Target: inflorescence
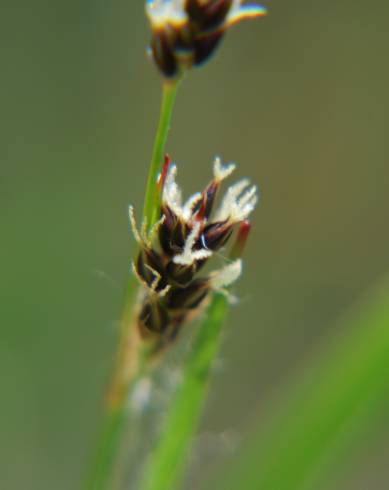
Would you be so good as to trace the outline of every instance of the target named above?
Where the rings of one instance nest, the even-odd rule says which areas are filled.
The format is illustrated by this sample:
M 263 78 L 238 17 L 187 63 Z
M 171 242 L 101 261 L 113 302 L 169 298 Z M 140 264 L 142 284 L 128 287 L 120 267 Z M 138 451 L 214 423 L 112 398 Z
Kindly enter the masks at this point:
M 146 7 L 146 12 L 149 19 L 152 31 L 152 37 L 150 47 L 150 51 L 159 69 L 166 78 L 174 78 L 179 76 L 182 70 L 195 66 L 199 66 L 211 56 L 219 43 L 225 31 L 233 25 L 243 20 L 263 16 L 266 12 L 265 8 L 257 4 L 250 3 L 246 4 L 241 0 L 147 0 Z
M 175 339 L 182 325 L 197 314 L 213 290 L 223 291 L 228 294 L 226 290 L 241 274 L 242 262 L 239 258 L 250 228 L 247 218 L 253 210 L 258 200 L 257 188 L 246 179 L 242 179 L 229 187 L 217 211 L 213 212 L 214 202 L 220 185 L 235 169 L 235 164 L 222 165 L 220 158 L 215 159 L 212 179 L 203 192 L 195 193 L 183 204 L 181 190 L 176 181 L 177 166 L 167 157 L 158 182 L 161 194 L 161 218 L 148 232 L 147 223 L 143 223 L 141 232 L 137 227 L 133 209 L 130 205 L 130 219 L 134 235 L 140 247 L 140 251 L 136 261 L 133 265 L 133 270 L 143 287 L 137 322 L 142 339 L 156 339 L 156 350 L 160 349 Z M 208 260 L 225 246 L 236 227 L 238 231 L 232 255 L 221 269 L 198 276 Z

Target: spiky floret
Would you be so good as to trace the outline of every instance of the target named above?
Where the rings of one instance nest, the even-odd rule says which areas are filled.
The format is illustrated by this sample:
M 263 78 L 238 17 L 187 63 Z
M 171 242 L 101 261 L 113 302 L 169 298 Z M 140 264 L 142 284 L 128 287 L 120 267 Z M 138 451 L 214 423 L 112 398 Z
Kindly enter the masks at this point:
M 201 65 L 212 55 L 219 43 L 225 31 L 233 25 L 241 21 L 261 16 L 266 13 L 265 8 L 255 3 L 246 4 L 241 0 L 146 0 L 146 14 L 149 20 L 152 32 L 152 38 L 150 46 L 150 51 L 158 67 L 164 76 L 170 78 L 177 77 L 183 69 Z
M 257 188 L 250 185 L 248 179 L 242 179 L 228 188 L 219 208 L 212 218 L 212 212 L 217 193 L 222 182 L 234 172 L 236 166 L 233 162 L 224 166 L 218 156 L 213 163 L 213 178 L 203 191 L 194 194 L 184 203 L 181 189 L 176 181 L 177 169 L 175 164 L 165 165 L 163 172 L 163 186 L 161 194 L 161 218 L 148 234 L 145 222 L 139 231 L 136 222 L 133 208 L 130 206 L 130 222 L 135 237 L 141 249 L 137 260 L 133 265 L 133 270 L 143 287 L 144 294 L 138 320 L 140 331 L 143 336 L 156 336 L 158 348 L 169 343 L 177 334 L 182 325 L 198 311 L 212 291 L 217 290 L 225 292 L 240 276 L 243 262 L 233 253 L 235 258 L 220 269 L 198 277 L 198 274 L 208 260 L 226 244 L 237 224 L 238 226 L 237 245 L 232 249 L 241 251 L 250 227 L 246 219 L 257 203 Z

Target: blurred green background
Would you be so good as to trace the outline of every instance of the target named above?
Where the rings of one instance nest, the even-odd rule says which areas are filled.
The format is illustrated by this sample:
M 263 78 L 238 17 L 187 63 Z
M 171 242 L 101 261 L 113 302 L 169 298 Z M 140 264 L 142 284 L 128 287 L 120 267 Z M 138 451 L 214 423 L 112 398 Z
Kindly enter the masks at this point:
M 268 2 L 269 17 L 237 27 L 230 31 L 217 55 L 205 69 L 193 71 L 180 90 L 167 150 L 179 164 L 180 179 L 190 194 L 209 180 L 211 163 L 215 154 L 239 162 L 239 173 L 258 182 L 263 193 L 246 256 L 246 270 L 239 287 L 240 304 L 231 311 L 216 375 L 201 428 L 190 477 L 184 485 L 184 489 L 207 489 L 207 477 L 217 467 L 221 470 L 230 446 L 263 419 L 292 375 L 302 369 L 335 332 L 337 316 L 363 298 L 368 288 L 389 269 L 388 120 L 389 99 L 388 26 L 389 5 L 382 0 L 326 2 L 301 0 Z M 77 489 L 97 431 L 102 391 L 109 371 L 131 251 L 127 209 L 129 202 L 140 208 L 160 99 L 159 75 L 144 54 L 149 35 L 142 1 L 3 1 L 1 20 L 1 82 L 0 209 L 1 217 L 0 346 L 1 405 L 0 432 L 1 488 L 9 490 Z M 354 464 L 339 465 L 320 490 L 386 488 L 389 472 L 389 421 L 383 412 L 354 445 Z

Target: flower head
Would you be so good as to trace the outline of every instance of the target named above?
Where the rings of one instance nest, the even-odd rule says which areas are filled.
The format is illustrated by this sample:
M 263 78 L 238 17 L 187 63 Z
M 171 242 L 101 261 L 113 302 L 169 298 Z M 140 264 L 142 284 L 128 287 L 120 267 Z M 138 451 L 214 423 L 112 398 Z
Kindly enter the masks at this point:
M 244 4 L 242 0 L 146 0 L 146 13 L 150 23 L 152 34 L 150 49 L 152 56 L 163 75 L 168 78 L 177 77 L 182 70 L 194 66 L 199 66 L 211 56 L 219 43 L 225 31 L 233 25 L 243 20 L 263 16 L 266 12 L 264 7 L 252 3 Z
M 182 192 L 176 181 L 177 166 L 167 161 L 158 184 L 162 185 L 161 208 L 161 218 L 148 234 L 145 225 L 138 231 L 132 206 L 130 210 L 130 218 L 135 237 L 141 248 L 137 261 L 133 265 L 133 269 L 144 288 L 144 296 L 138 322 L 141 333 L 145 336 L 157 336 L 160 346 L 166 344 L 176 335 L 183 324 L 198 311 L 213 290 L 224 290 L 237 280 L 242 270 L 241 252 L 250 229 L 247 219 L 253 210 L 258 200 L 256 186 L 250 186 L 248 179 L 242 179 L 229 187 L 217 211 L 213 210 L 218 191 L 222 182 L 235 171 L 235 164 L 222 165 L 220 158 L 215 158 L 212 179 L 202 192 L 197 192 L 184 202 L 182 198 Z M 198 277 L 199 273 L 209 259 L 225 245 L 237 226 L 239 229 L 231 257 L 223 268 Z

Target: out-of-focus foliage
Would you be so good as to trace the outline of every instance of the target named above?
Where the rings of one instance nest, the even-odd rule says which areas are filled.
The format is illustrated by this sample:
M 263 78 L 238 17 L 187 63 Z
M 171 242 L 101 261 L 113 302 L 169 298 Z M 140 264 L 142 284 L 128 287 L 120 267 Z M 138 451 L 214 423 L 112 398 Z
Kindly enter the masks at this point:
M 342 311 L 356 303 L 389 266 L 387 129 L 389 70 L 387 59 L 389 5 L 382 0 L 322 2 L 268 2 L 270 13 L 266 19 L 233 29 L 206 70 L 192 71 L 179 94 L 168 150 L 180 165 L 180 179 L 192 193 L 207 179 L 214 154 L 239 162 L 240 171 L 260 184 L 263 194 L 245 259 L 246 269 L 239 286 L 240 302 L 230 313 L 218 368 L 184 488 L 203 490 L 212 471 L 224 472 L 234 443 L 250 433 L 254 419 L 266 424 L 270 400 L 307 363 L 339 328 L 331 327 Z M 0 291 L 1 464 L 2 486 L 8 490 L 77 489 L 95 438 L 104 383 L 108 377 L 131 252 L 127 212 L 128 203 L 140 206 L 159 107 L 160 79 L 144 53 L 149 35 L 141 2 L 63 1 L 23 1 L 3 4 L 1 19 L 1 137 L 0 154 L 1 272 Z M 353 441 L 355 465 L 338 464 L 342 490 L 380 488 L 388 478 L 388 419 L 377 416 L 375 426 Z M 333 490 L 335 486 L 323 476 L 319 490 Z
M 216 487 L 231 490 L 241 487 L 246 489 L 291 490 L 317 488 L 321 481 L 312 482 L 312 478 L 316 476 L 321 465 L 327 460 L 327 465 L 341 460 L 345 465 L 355 453 L 347 442 L 355 442 L 355 433 L 360 436 L 361 428 L 374 426 L 378 414 L 386 408 L 389 392 L 388 386 L 389 372 L 389 289 L 388 282 L 375 291 L 368 305 L 353 312 L 352 317 L 343 319 L 337 326 L 342 331 L 342 335 L 334 335 L 330 347 L 309 363 L 283 395 L 277 398 L 267 429 L 251 437 L 247 447 L 242 448 L 232 470 L 228 470 Z

